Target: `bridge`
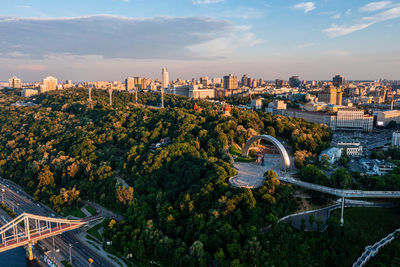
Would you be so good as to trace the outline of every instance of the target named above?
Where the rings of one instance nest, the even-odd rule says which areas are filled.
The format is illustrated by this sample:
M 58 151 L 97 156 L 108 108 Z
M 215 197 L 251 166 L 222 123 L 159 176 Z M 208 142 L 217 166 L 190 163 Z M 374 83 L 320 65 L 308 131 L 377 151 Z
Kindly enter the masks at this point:
M 32 245 L 38 241 L 46 238 L 60 234 L 64 232 L 79 228 L 91 222 L 101 219 L 100 216 L 89 217 L 81 220 L 70 220 L 57 218 L 53 218 L 24 213 L 23 213 L 0 228 L 0 253 L 20 246 L 28 245 L 29 253 L 29 260 L 33 260 Z

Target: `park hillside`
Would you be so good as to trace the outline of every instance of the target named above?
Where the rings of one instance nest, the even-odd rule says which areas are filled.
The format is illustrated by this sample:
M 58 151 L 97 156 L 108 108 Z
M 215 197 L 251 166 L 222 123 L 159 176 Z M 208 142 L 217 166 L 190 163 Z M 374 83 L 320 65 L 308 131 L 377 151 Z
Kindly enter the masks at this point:
M 147 266 L 152 262 L 164 266 L 343 266 L 351 264 L 374 237 L 367 236 L 371 225 L 357 226 L 356 222 L 340 228 L 337 216 L 332 216 L 325 232 L 303 232 L 284 224 L 276 224 L 278 219 L 299 209 L 294 187 L 281 184 L 273 172 L 268 172 L 263 186 L 254 190 L 229 187 L 228 181 L 236 172 L 232 165 L 231 147 L 240 148 L 253 135 L 266 134 L 276 137 L 290 147 L 290 153 L 295 157 L 300 177 L 305 180 L 340 187 L 372 187 L 371 181 L 379 182 L 376 178 L 366 177 L 356 181 L 344 168 L 328 176 L 322 171 L 326 163 L 317 161 L 318 154 L 329 146 L 331 135 L 330 129 L 302 120 L 232 107 L 230 116 L 224 115 L 224 106 L 204 101 L 195 101 L 184 97 L 165 95 L 165 109 L 154 108 L 160 101 L 160 95 L 152 93 L 139 93 L 138 105 L 133 94 L 118 92 L 113 93 L 113 108 L 109 105 L 107 92 L 93 89 L 91 103 L 87 99 L 87 90 L 75 89 L 45 93 L 36 97 L 30 106 L 16 106 L 11 104 L 21 100 L 17 90 L 3 90 L 0 97 L 0 175 L 19 184 L 37 200 L 46 203 L 62 214 L 67 214 L 86 200 L 94 201 L 124 216 L 122 221 L 111 220 L 105 227 L 104 239 L 113 243 L 105 249 L 122 257 L 132 254 L 131 262 L 139 266 Z M 395 170 L 389 184 L 378 183 L 381 188 L 399 186 L 400 171 Z M 378 226 L 389 231 L 388 225 Z M 319 195 L 319 201 L 327 200 Z

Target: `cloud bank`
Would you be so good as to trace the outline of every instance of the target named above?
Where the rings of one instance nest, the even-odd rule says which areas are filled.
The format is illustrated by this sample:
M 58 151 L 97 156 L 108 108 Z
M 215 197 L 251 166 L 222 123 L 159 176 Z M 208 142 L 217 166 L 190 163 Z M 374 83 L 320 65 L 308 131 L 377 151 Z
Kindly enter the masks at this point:
M 193 50 L 194 47 L 211 43 L 224 37 L 231 38 L 239 28 L 228 20 L 219 20 L 203 17 L 161 17 L 145 19 L 140 19 L 107 15 L 92 16 L 68 18 L 20 18 L 0 17 L 0 35 L 8 37 L 0 39 L 0 53 L 1 57 L 39 59 L 54 55 L 74 55 L 78 56 L 99 55 L 105 58 L 150 59 L 189 59 L 203 57 L 208 58 L 207 51 L 202 55 Z

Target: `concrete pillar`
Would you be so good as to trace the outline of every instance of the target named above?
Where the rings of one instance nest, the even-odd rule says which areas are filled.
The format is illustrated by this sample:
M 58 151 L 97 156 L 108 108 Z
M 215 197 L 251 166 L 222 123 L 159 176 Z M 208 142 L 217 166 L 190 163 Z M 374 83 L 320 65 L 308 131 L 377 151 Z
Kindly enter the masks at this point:
M 33 246 L 32 242 L 29 242 L 28 245 L 28 259 L 29 261 L 33 261 L 34 257 L 33 258 L 32 246 Z
M 346 198 L 342 197 L 341 206 L 341 216 L 340 223 L 342 227 L 344 224 L 344 211 L 345 203 L 345 199 Z

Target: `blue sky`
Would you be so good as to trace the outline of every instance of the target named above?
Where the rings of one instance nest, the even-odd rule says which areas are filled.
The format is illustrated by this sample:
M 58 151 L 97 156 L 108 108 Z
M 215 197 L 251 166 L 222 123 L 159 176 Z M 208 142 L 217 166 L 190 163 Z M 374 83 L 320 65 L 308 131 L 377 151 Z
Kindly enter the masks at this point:
M 240 75 L 247 73 L 252 77 L 272 80 L 277 78 L 286 79 L 292 75 L 299 75 L 304 79 L 329 79 L 338 72 L 350 79 L 376 79 L 381 78 L 400 79 L 400 1 L 332 0 L 308 1 L 282 0 L 89 0 L 1 0 L 0 5 L 0 68 L 0 80 L 5 80 L 16 74 L 24 80 L 39 80 L 46 75 L 52 75 L 64 80 L 121 80 L 128 76 L 140 76 L 159 78 L 162 67 L 167 67 L 172 78 L 197 78 L 201 76 L 218 77 L 228 73 Z

